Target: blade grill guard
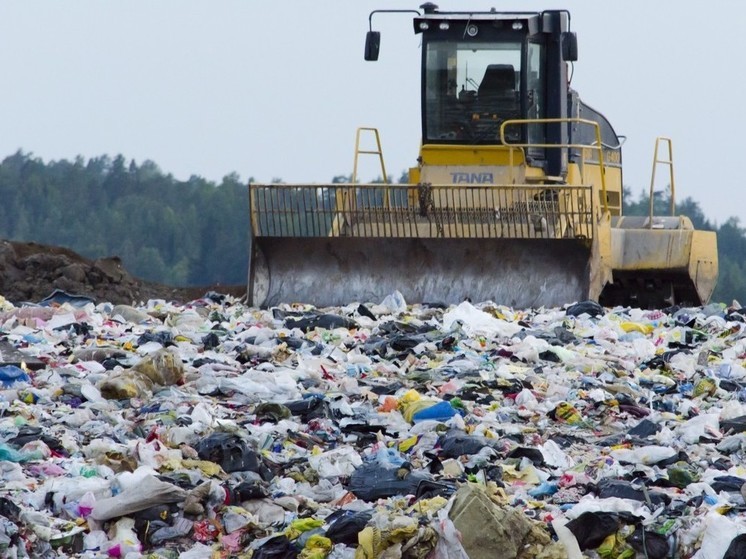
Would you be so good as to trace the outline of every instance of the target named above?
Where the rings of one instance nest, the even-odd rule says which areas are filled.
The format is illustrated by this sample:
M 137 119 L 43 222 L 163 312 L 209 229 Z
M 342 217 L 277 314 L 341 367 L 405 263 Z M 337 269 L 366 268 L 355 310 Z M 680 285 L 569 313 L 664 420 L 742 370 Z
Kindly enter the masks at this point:
M 543 185 L 538 186 L 516 185 L 499 186 L 447 185 L 328 184 L 321 185 L 249 184 L 253 233 L 255 237 L 347 237 L 370 238 L 504 238 L 529 239 L 592 238 L 593 193 L 590 186 Z

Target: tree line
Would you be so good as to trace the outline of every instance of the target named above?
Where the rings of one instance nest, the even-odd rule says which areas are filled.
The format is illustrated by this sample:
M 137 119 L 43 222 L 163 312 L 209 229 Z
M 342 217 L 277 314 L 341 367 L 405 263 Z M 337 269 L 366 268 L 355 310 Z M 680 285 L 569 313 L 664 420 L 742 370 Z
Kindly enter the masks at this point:
M 176 286 L 201 286 L 215 284 L 240 284 L 246 282 L 249 236 L 248 187 L 235 173 L 228 174 L 218 183 L 194 175 L 185 181 L 178 180 L 149 160 L 139 164 L 120 155 L 46 162 L 20 150 L 0 162 L 0 238 L 68 247 L 88 258 L 119 256 L 128 272 L 140 278 Z M 734 298 L 746 304 L 746 231 L 736 216 L 718 226 L 705 217 L 697 201 L 687 198 L 676 204 L 676 213 L 689 216 L 697 228 L 717 231 L 720 273 L 713 300 L 730 303 Z M 650 198 L 643 192 L 636 198 L 625 188 L 624 205 L 626 215 L 648 215 Z M 667 193 L 659 193 L 654 197 L 655 214 L 669 214 L 670 199 Z M 339 175 L 332 178 L 332 183 L 348 182 L 349 176 Z M 405 173 L 398 182 L 407 182 Z
M 118 255 L 129 273 L 143 279 L 179 286 L 242 283 L 246 281 L 249 224 L 247 185 L 235 174 L 226 175 L 218 185 L 195 175 L 185 182 L 161 171 L 151 160 L 139 165 L 119 155 L 112 159 L 106 155 L 85 160 L 81 157 L 45 163 L 32 155 L 19 151 L 3 160 L 0 168 L 0 237 L 11 240 L 30 241 L 67 247 L 89 258 Z

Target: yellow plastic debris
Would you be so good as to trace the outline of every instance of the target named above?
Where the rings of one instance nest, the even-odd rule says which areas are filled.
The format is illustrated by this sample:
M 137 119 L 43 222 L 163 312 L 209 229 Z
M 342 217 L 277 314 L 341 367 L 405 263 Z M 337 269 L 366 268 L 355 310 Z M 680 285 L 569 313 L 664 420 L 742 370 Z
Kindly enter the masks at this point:
M 631 322 L 622 322 L 620 326 L 626 333 L 633 332 L 639 332 L 647 335 L 653 332 L 654 328 L 651 324 L 643 324 Z
M 333 543 L 330 539 L 320 535 L 313 535 L 308 540 L 304 548 L 300 553 L 298 557 L 301 559 L 323 559 L 329 555 L 333 547 Z
M 289 527 L 285 531 L 285 535 L 291 540 L 298 538 L 303 533 L 322 526 L 324 520 L 311 518 L 305 518 L 303 519 L 298 519 L 292 522 Z

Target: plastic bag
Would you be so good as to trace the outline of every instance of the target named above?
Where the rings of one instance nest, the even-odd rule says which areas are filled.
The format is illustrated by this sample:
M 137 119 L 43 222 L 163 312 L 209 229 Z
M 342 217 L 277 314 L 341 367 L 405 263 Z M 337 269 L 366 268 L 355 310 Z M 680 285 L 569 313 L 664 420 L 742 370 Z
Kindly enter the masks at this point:
M 669 550 L 669 544 L 666 537 L 656 533 L 637 528 L 633 534 L 626 540 L 637 552 L 643 555 L 648 559 L 667 559 Z M 739 557 L 740 558 L 746 557 L 746 548 L 744 548 L 744 553 L 733 558 Z
M 139 362 L 133 366 L 131 370 L 143 374 L 155 384 L 161 386 L 169 386 L 181 383 L 184 379 L 184 368 L 179 356 L 172 352 L 166 349 L 161 349 L 145 357 Z
M 599 512 L 587 512 L 565 524 L 566 528 L 572 532 L 576 539 L 581 550 L 595 549 L 599 547 L 609 535 L 616 533 L 621 525 L 618 514 Z
M 114 531 L 115 533 L 112 546 L 107 550 L 109 555 L 113 557 L 124 557 L 131 552 L 139 552 L 142 546 L 134 530 L 135 521 L 130 518 L 122 518 L 115 524 Z
M 305 333 L 315 330 L 317 328 L 329 330 L 340 328 L 352 329 L 357 328 L 357 324 L 352 320 L 342 316 L 331 314 L 310 314 L 299 318 L 293 317 L 288 317 L 285 322 L 286 327 L 290 329 L 298 328 Z
M 705 528 L 701 546 L 695 557 L 698 559 L 723 559 L 734 540 L 745 529 L 735 522 L 724 516 L 716 512 L 709 512 L 705 518 Z M 740 547 L 737 543 L 735 547 Z
M 187 492 L 174 485 L 160 480 L 154 476 L 147 476 L 136 485 L 112 497 L 96 501 L 91 512 L 91 517 L 96 520 L 103 521 L 146 509 L 159 504 L 181 502 L 186 498 Z
M 0 387 L 5 388 L 10 388 L 19 384 L 25 384 L 30 382 L 30 378 L 24 370 L 14 365 L 6 365 L 1 367 L 0 368 Z
M 634 500 L 645 503 L 649 499 L 653 506 L 655 507 L 669 502 L 670 498 L 667 494 L 658 492 L 649 492 L 646 496 L 644 491 L 633 486 L 631 482 L 608 478 L 604 478 L 597 484 L 597 494 L 600 499 L 605 499 L 614 497 L 622 499 Z
M 286 536 L 278 536 L 269 539 L 256 550 L 252 556 L 252 559 L 297 559 L 299 551 Z
M 678 436 L 684 443 L 691 444 L 696 444 L 700 442 L 700 438 L 722 438 L 722 434 L 719 431 L 719 415 L 713 413 L 709 414 L 702 414 L 687 421 L 676 429 Z
M 464 330 L 471 335 L 483 335 L 507 337 L 511 337 L 520 331 L 522 327 L 515 323 L 508 322 L 497 318 L 475 307 L 470 302 L 463 302 L 456 307 L 450 310 L 443 315 L 443 325 L 446 330 L 452 329 L 457 322 L 463 324 Z
M 358 533 L 364 529 L 373 516 L 373 510 L 357 511 L 338 511 L 326 518 L 326 522 L 331 522 L 326 532 L 326 536 L 335 544 L 341 543 L 347 545 L 356 545 L 358 541 Z
M 576 538 L 572 532 L 567 527 L 567 522 L 563 519 L 554 519 L 551 524 L 559 542 L 564 548 L 567 554 L 567 559 L 583 559 L 583 555 Z
M 578 317 L 584 314 L 594 318 L 604 314 L 604 308 L 596 302 L 591 300 L 587 300 L 570 305 L 566 309 L 566 315 L 569 316 Z
M 429 420 L 442 421 L 446 421 L 458 413 L 448 401 L 442 401 L 428 406 L 416 412 L 412 416 L 412 421 L 416 423 Z
M 625 463 L 649 465 L 653 465 L 677 455 L 677 450 L 673 448 L 664 446 L 649 445 L 632 449 L 619 449 L 610 451 L 611 456 L 620 462 Z
M 417 495 L 420 482 L 433 480 L 429 475 L 418 472 L 411 472 L 404 468 L 384 468 L 374 463 L 364 464 L 355 470 L 350 477 L 348 489 L 359 498 L 365 501 L 373 501 L 398 495 Z
M 470 559 L 461 542 L 461 535 L 449 517 L 450 505 L 438 511 L 437 521 L 432 524 L 439 536 L 435 549 L 429 557 L 431 559 Z
M 471 455 L 478 454 L 484 447 L 494 448 L 498 446 L 499 442 L 495 439 L 474 435 L 469 435 L 459 431 L 450 431 L 439 439 L 438 444 L 440 448 L 439 458 L 458 458 L 464 455 Z
M 385 312 L 396 315 L 406 311 L 407 305 L 403 295 L 397 290 L 384 298 L 380 304 L 380 308 L 375 309 L 381 313 Z
M 746 534 L 742 534 L 737 536 L 731 541 L 729 546 L 723 558 L 724 559 L 743 559 L 746 555 Z M 653 559 L 652 555 L 650 559 Z
M 273 476 L 264 464 L 259 454 L 250 447 L 248 442 L 237 435 L 221 432 L 217 432 L 203 439 L 195 446 L 200 459 L 214 462 L 220 465 L 226 473 L 249 471 L 256 472 L 267 482 Z

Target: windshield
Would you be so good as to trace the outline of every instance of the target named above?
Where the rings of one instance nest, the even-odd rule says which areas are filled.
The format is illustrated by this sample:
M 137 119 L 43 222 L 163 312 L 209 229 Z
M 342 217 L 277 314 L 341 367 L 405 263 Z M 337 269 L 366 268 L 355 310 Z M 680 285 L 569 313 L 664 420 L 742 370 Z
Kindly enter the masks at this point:
M 503 120 L 521 117 L 521 42 L 476 42 L 429 41 L 427 45 L 426 57 L 424 114 L 425 118 L 424 135 L 425 141 L 499 144 L 499 125 Z

